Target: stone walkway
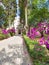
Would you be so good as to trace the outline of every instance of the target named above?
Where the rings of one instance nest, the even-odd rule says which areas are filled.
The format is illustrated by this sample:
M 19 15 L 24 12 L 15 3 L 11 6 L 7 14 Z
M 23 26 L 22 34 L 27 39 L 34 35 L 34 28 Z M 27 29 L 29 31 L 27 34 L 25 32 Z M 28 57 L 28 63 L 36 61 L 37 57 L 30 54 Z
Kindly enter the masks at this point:
M 0 65 L 32 65 L 31 62 L 30 58 L 27 51 L 26 47 L 23 40 L 21 36 L 13 36 L 13 37 L 6 39 L 2 41 L 0 41 Z

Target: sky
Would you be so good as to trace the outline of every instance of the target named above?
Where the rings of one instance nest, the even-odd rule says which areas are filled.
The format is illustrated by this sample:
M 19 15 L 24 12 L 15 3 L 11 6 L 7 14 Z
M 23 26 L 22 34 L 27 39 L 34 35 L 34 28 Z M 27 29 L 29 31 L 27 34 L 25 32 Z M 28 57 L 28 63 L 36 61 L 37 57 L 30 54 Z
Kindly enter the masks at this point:
M 19 6 L 17 5 L 17 9 L 16 16 L 20 16 L 20 13 Z M 19 4 L 19 0 L 16 0 L 16 4 L 18 4 Z
M 18 3 L 18 1 L 20 0 L 16 0 L 17 5 Z

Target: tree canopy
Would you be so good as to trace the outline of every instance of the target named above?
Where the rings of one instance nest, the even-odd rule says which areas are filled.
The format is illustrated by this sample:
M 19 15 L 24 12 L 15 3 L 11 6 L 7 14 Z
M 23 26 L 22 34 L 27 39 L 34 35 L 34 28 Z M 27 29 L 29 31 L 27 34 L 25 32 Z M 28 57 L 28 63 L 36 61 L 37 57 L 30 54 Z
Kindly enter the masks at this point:
M 47 5 L 46 0 L 31 0 L 30 4 L 29 2 L 28 14 L 28 21 L 30 26 L 31 24 L 35 25 L 39 22 L 43 21 L 48 20 L 49 16 L 49 14 L 48 7 L 46 7 L 46 3 Z
M 6 18 L 5 21 L 5 25 L 6 27 L 9 23 L 9 20 L 11 23 L 14 19 L 16 15 L 16 0 L 3 0 L 1 1 L 6 8 L 4 11 L 5 13 Z

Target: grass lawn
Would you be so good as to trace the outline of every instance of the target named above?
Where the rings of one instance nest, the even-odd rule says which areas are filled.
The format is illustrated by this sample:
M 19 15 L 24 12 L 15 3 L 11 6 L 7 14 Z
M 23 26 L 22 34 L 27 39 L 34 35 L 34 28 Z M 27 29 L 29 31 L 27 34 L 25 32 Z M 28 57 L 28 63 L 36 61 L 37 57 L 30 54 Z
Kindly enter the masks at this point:
M 32 60 L 34 65 L 49 65 L 49 55 L 46 53 L 49 53 L 49 51 L 44 47 L 40 46 L 38 42 L 37 43 L 37 39 L 33 40 L 32 40 L 25 35 L 24 34 L 24 39 L 26 43 L 27 48 Z

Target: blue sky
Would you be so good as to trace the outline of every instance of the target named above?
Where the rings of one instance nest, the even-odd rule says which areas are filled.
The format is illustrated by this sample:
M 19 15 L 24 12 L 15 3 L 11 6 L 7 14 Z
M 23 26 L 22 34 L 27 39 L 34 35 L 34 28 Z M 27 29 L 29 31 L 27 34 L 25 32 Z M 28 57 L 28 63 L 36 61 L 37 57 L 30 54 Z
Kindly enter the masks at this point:
M 20 16 L 20 13 L 19 6 L 17 6 L 18 8 L 17 9 L 16 16 Z M 16 4 L 20 3 L 18 1 L 20 0 L 16 0 Z
M 20 0 L 16 0 L 17 5 L 18 3 L 18 1 Z

